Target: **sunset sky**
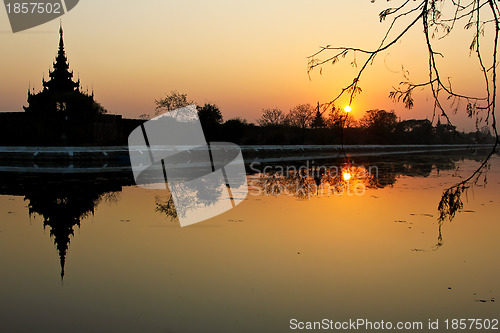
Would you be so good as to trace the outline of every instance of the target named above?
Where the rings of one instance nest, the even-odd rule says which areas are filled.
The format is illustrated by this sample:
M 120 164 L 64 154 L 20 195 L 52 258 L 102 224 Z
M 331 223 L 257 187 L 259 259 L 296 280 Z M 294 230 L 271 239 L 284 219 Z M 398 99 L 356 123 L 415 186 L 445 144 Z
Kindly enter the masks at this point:
M 219 106 L 226 120 L 238 116 L 254 122 L 264 108 L 278 107 L 287 112 L 294 104 L 326 102 L 339 93 L 342 87 L 350 83 L 356 72 L 350 65 L 351 56 L 335 66 L 325 65 L 321 76 L 317 70 L 308 79 L 306 59 L 322 45 L 353 46 L 371 49 L 378 45 L 390 22 L 379 23 L 378 13 L 389 4 L 385 1 L 356 0 L 352 1 L 329 0 L 220 1 L 175 1 L 171 0 L 127 1 L 110 1 L 84 0 L 62 18 L 67 56 L 76 77 L 80 77 L 84 91 L 93 87 L 96 98 L 109 112 L 130 117 L 154 113 L 154 100 L 173 90 L 185 93 L 198 104 L 214 103 Z M 57 51 L 59 19 L 23 32 L 12 34 L 5 10 L 0 10 L 1 71 L 0 82 L 0 111 L 20 111 L 25 104 L 28 84 L 40 91 L 43 74 L 46 79 Z M 426 80 L 426 56 L 420 24 L 401 42 L 392 49 L 378 57 L 361 80 L 362 94 L 354 101 L 352 114 L 358 119 L 368 109 L 394 110 L 403 119 L 432 117 L 431 93 L 425 89 L 417 93 L 415 109 L 409 111 L 388 99 L 389 90 L 403 80 L 401 66 L 408 70 L 412 81 Z M 469 57 L 468 46 L 473 35 L 463 31 L 463 24 L 446 40 L 437 44 L 437 48 L 445 54 L 445 77 L 451 77 L 454 89 L 467 94 L 480 94 L 483 88 L 476 58 Z M 453 117 L 459 129 L 473 130 L 473 121 L 466 119 L 462 112 Z M 343 107 L 347 103 L 345 99 L 338 104 Z M 363 63 L 361 55 L 356 61 Z

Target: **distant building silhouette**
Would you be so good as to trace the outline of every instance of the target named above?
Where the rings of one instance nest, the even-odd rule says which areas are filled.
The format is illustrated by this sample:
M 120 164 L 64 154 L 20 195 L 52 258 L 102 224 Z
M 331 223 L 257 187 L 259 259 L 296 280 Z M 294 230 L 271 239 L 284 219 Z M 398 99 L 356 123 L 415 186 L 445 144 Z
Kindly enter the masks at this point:
M 326 127 L 326 124 L 320 111 L 320 106 L 318 101 L 317 110 L 315 116 L 311 125 L 312 128 L 322 128 Z
M 43 90 L 37 93 L 28 90 L 27 105 L 24 113 L 16 112 L 0 113 L 0 145 L 63 146 L 102 145 L 126 145 L 128 136 L 132 129 L 139 125 L 143 120 L 131 119 L 123 119 L 121 115 L 108 115 L 103 107 L 94 100 L 94 93 L 89 94 L 80 91 L 80 80 L 73 81 L 73 73 L 70 69 L 64 46 L 62 25 L 60 26 L 59 48 L 53 66 L 53 70 L 49 71 L 49 80 L 42 79 Z

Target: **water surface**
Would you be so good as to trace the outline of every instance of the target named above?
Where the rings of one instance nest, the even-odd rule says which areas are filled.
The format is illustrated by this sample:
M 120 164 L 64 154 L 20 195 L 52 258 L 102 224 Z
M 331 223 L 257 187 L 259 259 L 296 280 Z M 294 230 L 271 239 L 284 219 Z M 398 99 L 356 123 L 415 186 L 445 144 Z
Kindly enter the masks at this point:
M 1 299 L 0 332 L 289 332 L 289 320 L 317 321 L 327 318 L 338 321 L 361 318 L 377 321 L 423 321 L 451 318 L 499 318 L 500 245 L 497 238 L 500 234 L 500 157 L 492 157 L 485 187 L 483 180 L 463 194 L 464 205 L 453 219 L 439 223 L 437 206 L 444 189 L 458 182 L 477 168 L 482 155 L 440 154 L 373 157 L 354 160 L 351 167 L 368 169 L 374 165 L 373 173 L 359 179 L 355 176 L 346 181 L 342 173 L 328 179 L 339 186 L 325 190 L 314 187 L 328 178 L 323 174 L 315 179 L 313 171 L 319 166 L 345 166 L 344 161 L 304 161 L 289 165 L 311 172 L 306 179 L 293 174 L 280 178 L 277 165 L 258 165 L 248 166 L 250 193 L 245 201 L 232 210 L 199 224 L 181 228 L 172 212 L 161 209 L 168 201 L 169 193 L 135 187 L 129 173 L 95 173 L 80 175 L 2 173 L 0 189 Z M 311 191 L 294 191 L 292 185 L 297 179 Z M 357 192 L 339 191 L 345 184 L 358 185 Z

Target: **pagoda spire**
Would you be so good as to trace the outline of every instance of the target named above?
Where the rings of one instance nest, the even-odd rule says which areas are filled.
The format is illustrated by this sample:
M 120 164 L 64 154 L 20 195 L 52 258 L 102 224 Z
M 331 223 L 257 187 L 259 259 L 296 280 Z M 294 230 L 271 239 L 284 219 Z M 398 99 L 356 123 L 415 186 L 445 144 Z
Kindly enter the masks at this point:
M 61 279 L 61 283 L 64 279 L 65 269 L 65 259 L 67 248 L 67 246 L 65 250 L 61 249 L 59 249 L 60 262 L 61 270 L 60 275 Z
M 60 26 L 59 31 L 60 37 L 59 44 L 58 57 L 62 55 L 65 59 L 66 58 L 65 55 L 64 47 L 63 34 L 62 22 L 60 22 Z
M 318 101 L 317 106 L 317 111 L 314 119 L 311 125 L 311 127 L 315 128 L 319 128 L 326 127 L 325 121 L 324 120 L 320 111 L 320 105 Z
M 69 70 L 69 66 L 67 58 L 65 52 L 64 47 L 63 32 L 62 23 L 60 23 L 59 34 L 60 34 L 59 45 L 57 56 L 53 65 L 53 70 L 49 71 L 50 81 L 43 81 L 44 88 L 48 88 L 49 90 L 68 91 L 73 91 L 79 88 L 79 82 L 75 82 L 72 80 L 73 76 L 73 72 Z
M 27 100 L 29 107 L 23 107 L 25 111 L 35 115 L 55 115 L 63 112 L 76 117 L 83 115 L 94 117 L 106 111 L 94 101 L 93 89 L 91 95 L 87 92 L 81 91 L 80 77 L 75 77 L 70 68 L 69 62 L 65 51 L 63 26 L 60 23 L 59 30 L 59 43 L 55 58 L 49 71 L 48 79 L 43 74 L 42 83 L 43 89 L 38 94 L 28 92 Z M 64 139 L 67 138 L 65 130 L 67 129 L 61 128 L 58 135 L 53 136 L 54 140 L 62 140 L 64 144 Z M 51 123 L 48 119 L 46 123 Z

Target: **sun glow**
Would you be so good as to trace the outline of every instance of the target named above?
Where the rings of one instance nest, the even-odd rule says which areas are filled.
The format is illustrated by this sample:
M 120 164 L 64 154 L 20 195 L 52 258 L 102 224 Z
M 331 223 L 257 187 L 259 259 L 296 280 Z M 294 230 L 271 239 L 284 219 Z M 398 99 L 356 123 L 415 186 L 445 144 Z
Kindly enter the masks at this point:
M 347 181 L 351 179 L 351 175 L 350 173 L 346 171 L 346 172 L 343 173 L 343 177 L 344 181 Z
M 351 111 L 351 108 L 348 104 L 346 107 L 345 105 L 344 111 L 348 113 Z

